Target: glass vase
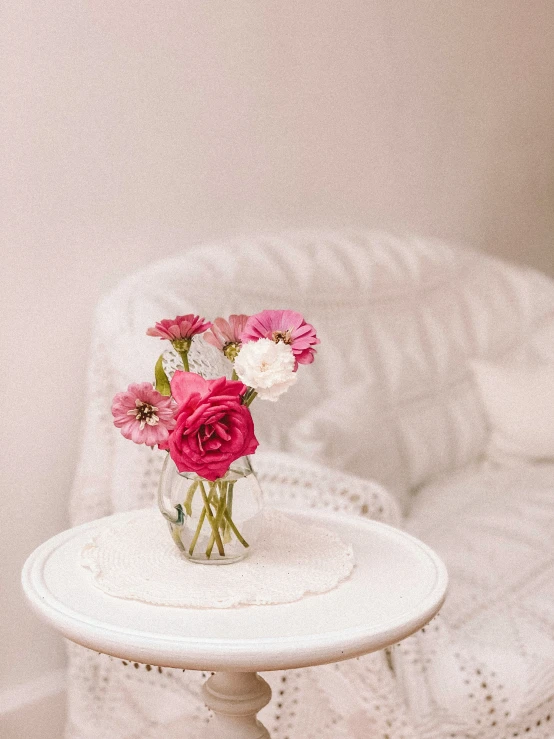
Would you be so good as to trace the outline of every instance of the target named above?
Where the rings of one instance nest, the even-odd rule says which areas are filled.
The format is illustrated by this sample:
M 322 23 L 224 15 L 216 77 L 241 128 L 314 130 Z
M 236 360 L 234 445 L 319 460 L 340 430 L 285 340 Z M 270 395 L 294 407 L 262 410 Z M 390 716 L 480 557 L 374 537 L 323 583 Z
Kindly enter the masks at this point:
M 263 498 L 261 489 L 248 457 L 242 457 L 233 462 L 224 477 L 211 481 L 201 477 L 193 472 L 179 472 L 169 454 L 165 460 L 160 477 L 158 493 L 158 504 L 161 512 L 167 520 L 173 540 L 185 557 L 194 562 L 208 564 L 226 564 L 236 562 L 244 558 L 256 543 L 261 529 Z

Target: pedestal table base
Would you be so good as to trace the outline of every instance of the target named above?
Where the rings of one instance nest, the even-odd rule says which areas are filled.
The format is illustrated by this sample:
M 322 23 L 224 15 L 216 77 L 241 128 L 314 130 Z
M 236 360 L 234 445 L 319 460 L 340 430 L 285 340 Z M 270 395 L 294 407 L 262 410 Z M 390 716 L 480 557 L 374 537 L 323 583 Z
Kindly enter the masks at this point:
M 270 735 L 263 725 L 257 720 L 256 715 L 271 700 L 271 689 L 267 682 L 256 673 L 217 672 L 207 680 L 202 689 L 203 697 L 206 704 L 214 713 L 210 726 L 209 735 L 210 739 L 270 739 Z

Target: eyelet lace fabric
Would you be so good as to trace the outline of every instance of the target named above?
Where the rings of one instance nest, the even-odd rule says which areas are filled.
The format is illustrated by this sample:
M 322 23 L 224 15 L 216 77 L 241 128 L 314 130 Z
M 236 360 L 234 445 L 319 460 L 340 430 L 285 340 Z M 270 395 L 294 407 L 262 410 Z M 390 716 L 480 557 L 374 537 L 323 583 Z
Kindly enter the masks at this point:
M 552 469 L 539 493 L 529 494 L 536 481 L 510 472 L 488 483 L 479 472 L 448 490 L 447 474 L 474 463 L 485 450 L 485 420 L 467 364 L 468 357 L 501 358 L 531 348 L 540 356 L 552 343 L 554 292 L 550 280 L 477 254 L 426 241 L 397 239 L 383 234 L 316 232 L 280 235 L 196 248 L 133 275 L 98 306 L 91 348 L 83 442 L 71 502 L 72 524 L 153 505 L 163 456 L 129 443 L 114 431 L 109 407 L 114 394 L 131 382 L 149 379 L 164 342 L 144 337 L 144 329 L 162 316 L 195 311 L 212 316 L 289 304 L 309 317 L 323 340 L 316 363 L 307 369 L 311 380 L 270 409 L 252 407 L 262 448 L 296 451 L 329 465 L 381 480 L 408 506 L 408 490 L 432 483 L 414 498 L 426 503 L 412 532 L 427 541 L 446 560 L 453 583 L 442 614 L 420 632 L 390 650 L 329 666 L 264 674 L 274 696 L 260 716 L 274 739 L 401 739 L 551 739 L 554 735 L 554 659 L 551 655 L 554 605 L 544 595 L 552 592 Z M 207 674 L 130 664 L 70 644 L 67 739 L 202 739 L 209 717 L 199 693 Z M 329 510 L 400 524 L 397 502 L 377 484 L 284 454 L 256 452 L 253 459 L 268 505 Z M 191 367 L 209 378 L 229 372 L 222 357 L 195 337 L 190 353 Z M 521 538 L 537 517 L 542 521 L 529 551 L 504 558 L 507 543 Z M 466 513 L 493 499 L 494 510 L 480 516 L 480 536 L 473 536 L 474 521 Z M 464 521 L 471 546 L 459 557 L 459 530 Z M 538 566 L 533 577 L 520 578 L 520 562 Z M 163 366 L 172 371 L 180 364 L 166 351 Z
M 93 537 L 84 547 L 81 556 L 81 563 L 93 572 L 95 586 L 109 595 L 156 605 L 202 608 L 230 608 L 241 605 L 265 605 L 298 601 L 305 595 L 329 592 L 349 576 L 354 566 L 353 549 L 326 527 L 302 524 L 297 520 L 276 510 L 265 510 L 260 542 L 245 559 L 231 566 L 209 566 L 190 563 L 182 556 L 169 535 L 166 523 L 157 509 L 147 509 L 119 519 Z

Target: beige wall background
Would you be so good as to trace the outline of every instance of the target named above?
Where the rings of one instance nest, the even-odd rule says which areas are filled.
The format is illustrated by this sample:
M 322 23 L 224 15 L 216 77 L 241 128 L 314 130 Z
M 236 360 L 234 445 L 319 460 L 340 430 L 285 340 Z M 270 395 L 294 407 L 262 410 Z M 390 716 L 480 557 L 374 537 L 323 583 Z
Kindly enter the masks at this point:
M 201 239 L 290 226 L 363 226 L 414 232 L 468 244 L 554 273 L 554 4 L 549 0 L 364 0 L 280 2 L 265 0 L 166 0 L 161 4 L 142 0 L 5 0 L 1 13 L 2 196 L 1 243 L 3 405 L 1 501 L 0 735 L 18 737 L 12 712 L 30 700 L 56 692 L 64 659 L 61 642 L 27 611 L 19 591 L 19 570 L 27 554 L 41 541 L 66 526 L 66 500 L 76 457 L 85 359 L 92 311 L 98 296 L 130 270 Z

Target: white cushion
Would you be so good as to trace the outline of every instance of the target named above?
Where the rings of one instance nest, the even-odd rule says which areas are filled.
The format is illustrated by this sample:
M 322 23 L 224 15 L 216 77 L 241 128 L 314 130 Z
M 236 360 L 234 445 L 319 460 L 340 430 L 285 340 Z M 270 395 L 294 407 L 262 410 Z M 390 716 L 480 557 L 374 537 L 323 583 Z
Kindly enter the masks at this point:
M 480 360 L 471 363 L 476 377 L 491 429 L 491 442 L 489 452 L 494 455 L 499 453 L 534 459 L 554 459 L 554 363 L 542 364 L 516 364 L 494 363 Z

